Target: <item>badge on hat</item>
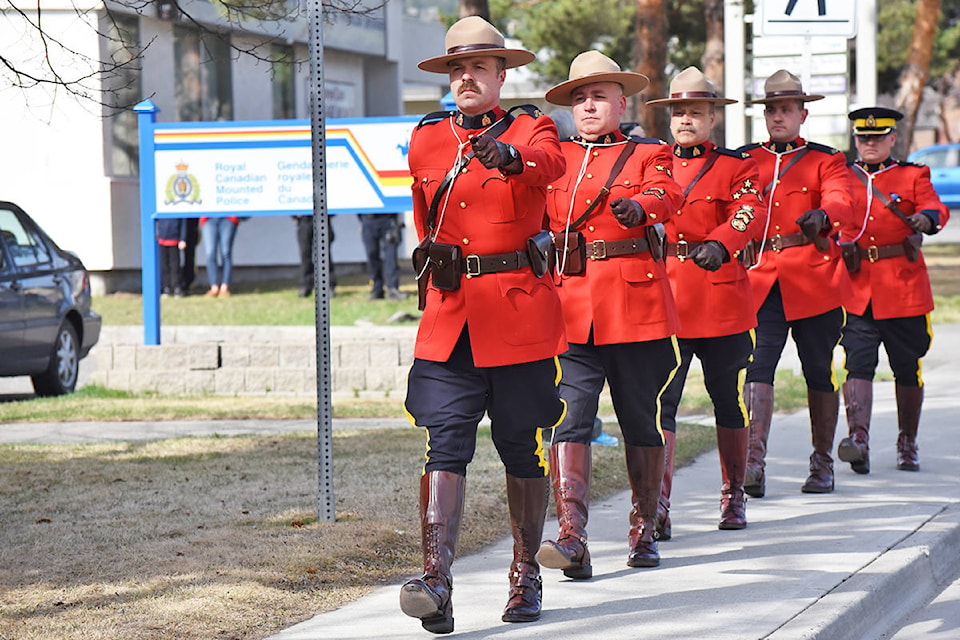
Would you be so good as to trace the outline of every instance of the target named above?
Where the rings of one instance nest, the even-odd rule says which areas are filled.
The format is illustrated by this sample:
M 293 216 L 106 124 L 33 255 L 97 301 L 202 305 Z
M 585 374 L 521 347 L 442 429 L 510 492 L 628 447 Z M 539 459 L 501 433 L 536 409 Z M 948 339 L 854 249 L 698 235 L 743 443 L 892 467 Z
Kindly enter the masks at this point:
M 896 123 L 905 116 L 897 110 L 881 107 L 867 107 L 852 111 L 848 115 L 848 119 L 852 121 L 854 135 L 884 135 L 896 130 Z

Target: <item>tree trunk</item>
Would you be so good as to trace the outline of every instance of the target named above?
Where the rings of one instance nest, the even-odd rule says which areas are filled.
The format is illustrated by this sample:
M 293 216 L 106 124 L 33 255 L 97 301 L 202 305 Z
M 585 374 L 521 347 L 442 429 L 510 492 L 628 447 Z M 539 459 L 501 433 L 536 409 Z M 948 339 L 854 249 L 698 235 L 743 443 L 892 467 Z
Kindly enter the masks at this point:
M 701 60 L 702 71 L 713 83 L 720 95 L 724 95 L 724 0 L 704 0 L 704 4 L 706 27 L 706 41 L 705 50 Z M 720 146 L 724 146 L 725 137 L 724 112 L 722 107 L 717 109 L 715 122 L 711 136 L 712 140 Z
M 668 30 L 668 18 L 665 0 L 637 0 L 637 13 L 635 26 L 634 63 L 636 71 L 648 77 L 650 81 L 648 88 L 643 92 L 643 100 L 663 98 L 666 94 L 665 72 Z M 639 119 L 646 136 L 668 139 L 669 125 L 668 109 L 659 108 L 649 108 L 643 107 Z
M 481 17 L 490 22 L 490 13 L 488 0 L 459 0 L 459 18 L 476 15 Z
M 914 127 L 921 97 L 928 75 L 941 7 L 941 0 L 918 0 L 913 36 L 906 61 L 899 79 L 900 87 L 897 93 L 895 107 L 905 115 L 898 127 L 898 139 L 893 152 L 896 157 L 905 158 L 911 149 Z

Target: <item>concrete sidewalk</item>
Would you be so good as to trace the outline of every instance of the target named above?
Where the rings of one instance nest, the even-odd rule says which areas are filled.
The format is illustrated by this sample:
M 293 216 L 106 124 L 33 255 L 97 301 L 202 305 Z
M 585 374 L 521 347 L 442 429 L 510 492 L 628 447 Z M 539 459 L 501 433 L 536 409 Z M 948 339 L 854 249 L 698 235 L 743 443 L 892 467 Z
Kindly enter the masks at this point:
M 626 567 L 629 496 L 626 492 L 591 506 L 589 531 L 595 578 L 581 583 L 565 579 L 559 571 L 544 572 L 544 611 L 541 621 L 527 624 L 503 624 L 499 617 L 505 602 L 512 543 L 505 539 L 479 554 L 457 559 L 454 568 L 454 636 L 465 638 L 603 638 L 607 640 L 646 638 L 741 640 L 751 638 L 832 640 L 878 638 L 914 610 L 925 605 L 960 576 L 960 397 L 955 386 L 960 378 L 960 326 L 936 327 L 935 349 L 925 360 L 926 399 L 921 426 L 921 471 L 916 474 L 895 469 L 896 412 L 893 382 L 877 383 L 871 443 L 872 472 L 866 476 L 855 475 L 845 463 L 837 463 L 836 492 L 825 495 L 802 494 L 799 489 L 806 476 L 810 442 L 807 412 L 776 416 L 770 437 L 767 496 L 748 501 L 749 528 L 742 531 L 718 531 L 719 462 L 714 451 L 675 474 L 673 501 L 673 539 L 660 545 L 662 565 L 654 569 L 633 569 Z M 390 585 L 340 609 L 316 617 L 272 636 L 270 640 L 361 639 L 421 639 L 432 636 L 398 610 L 399 585 Z M 556 533 L 556 519 L 548 518 L 545 537 Z M 837 440 L 847 431 L 841 416 Z M 960 627 L 945 637 L 960 637 Z

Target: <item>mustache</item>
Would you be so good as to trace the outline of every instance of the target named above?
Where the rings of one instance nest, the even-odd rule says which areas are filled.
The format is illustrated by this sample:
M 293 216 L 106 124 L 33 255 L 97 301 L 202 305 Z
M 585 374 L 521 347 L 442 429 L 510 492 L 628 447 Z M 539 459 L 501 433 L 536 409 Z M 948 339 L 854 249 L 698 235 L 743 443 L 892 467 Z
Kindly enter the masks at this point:
M 479 93 L 479 87 L 471 81 L 465 81 L 458 89 L 458 95 L 462 94 L 465 90 L 471 90 Z
M 684 126 L 684 127 L 679 127 L 678 132 L 687 132 L 696 133 L 697 129 L 693 127 Z

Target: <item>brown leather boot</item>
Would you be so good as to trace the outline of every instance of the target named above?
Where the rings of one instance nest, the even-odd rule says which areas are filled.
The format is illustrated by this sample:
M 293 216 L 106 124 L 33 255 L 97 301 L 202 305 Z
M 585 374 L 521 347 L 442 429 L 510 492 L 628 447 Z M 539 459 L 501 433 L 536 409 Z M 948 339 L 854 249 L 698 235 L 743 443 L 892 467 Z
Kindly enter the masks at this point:
M 909 387 L 897 384 L 895 388 L 897 404 L 899 432 L 897 444 L 897 469 L 908 471 L 919 471 L 918 445 L 916 440 L 924 395 L 923 387 Z
M 665 465 L 657 511 L 657 532 L 661 541 L 672 539 L 672 524 L 669 512 L 670 508 L 670 498 L 672 487 L 676 435 L 675 432 L 664 430 L 663 433 L 665 441 L 664 447 L 665 457 Z
M 803 493 L 831 493 L 834 489 L 834 471 L 831 453 L 833 446 L 839 410 L 839 392 L 822 392 L 808 389 L 808 405 L 811 422 L 813 452 L 810 457 L 809 475 L 801 489 Z
M 451 633 L 454 628 L 451 597 L 452 587 L 451 569 L 463 510 L 465 481 L 464 476 L 444 471 L 432 471 L 422 476 L 420 482 L 420 507 L 422 544 L 424 559 L 424 573 L 421 578 L 408 581 L 401 587 L 400 602 L 401 610 L 408 616 L 419 618 L 424 629 L 437 634 Z
M 842 461 L 850 463 L 853 471 L 859 474 L 868 474 L 870 470 L 869 453 L 869 431 L 872 411 L 873 391 L 873 382 L 868 380 L 848 378 L 843 385 L 843 392 L 849 435 L 840 441 L 837 452 L 838 458 Z
M 539 568 L 535 554 L 541 540 L 548 501 L 549 478 L 521 478 L 506 474 L 507 494 L 514 544 L 513 552 L 514 556 L 509 575 L 510 587 L 508 601 L 502 616 L 503 622 L 530 622 L 539 619 L 541 614 L 542 585 Z
M 630 551 L 627 564 L 632 567 L 655 567 L 659 565 L 660 559 L 657 545 L 656 516 L 665 463 L 665 455 L 662 447 L 640 447 L 626 444 L 626 466 L 632 490 L 632 509 L 629 516 L 630 525 L 629 540 Z
M 536 558 L 541 566 L 556 569 L 562 569 L 565 576 L 575 579 L 588 579 L 592 577 L 592 568 L 587 543 L 586 525 L 588 518 L 589 494 L 592 461 L 591 446 L 579 443 L 561 442 L 550 447 L 550 473 L 559 524 L 559 532 L 557 541 L 547 540 L 542 542 Z
M 718 528 L 724 530 L 744 529 L 747 525 L 745 507 L 746 501 L 743 487 L 746 465 L 748 438 L 748 430 L 744 428 L 734 429 L 721 427 L 717 425 L 717 438 L 722 477 L 721 498 L 721 514 Z
M 774 386 L 756 382 L 745 384 L 743 394 L 749 417 L 748 452 L 744 484 L 744 492 L 753 497 L 762 498 L 765 494 L 765 458 L 767 450 L 767 443 L 771 426 L 774 402 Z

